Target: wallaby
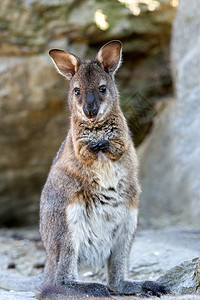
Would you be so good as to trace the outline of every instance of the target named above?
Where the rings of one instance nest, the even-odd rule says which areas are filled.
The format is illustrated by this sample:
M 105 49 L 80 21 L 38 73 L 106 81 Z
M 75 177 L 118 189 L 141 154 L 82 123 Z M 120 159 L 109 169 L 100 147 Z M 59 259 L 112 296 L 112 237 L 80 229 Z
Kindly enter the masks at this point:
M 36 295 L 40 299 L 57 299 L 55 295 L 62 295 L 62 299 L 68 299 L 70 294 L 98 296 L 109 296 L 110 292 L 123 295 L 142 294 L 159 295 L 169 293 L 168 288 L 151 281 L 145 281 L 141 282 L 128 280 L 128 260 L 137 224 L 140 189 L 138 181 L 138 162 L 135 150 L 125 118 L 120 108 L 118 91 L 113 76 L 120 65 L 122 45 L 120 41 L 115 40 L 103 45 L 93 61 L 83 61 L 73 54 L 62 50 L 52 49 L 49 53 L 59 73 L 66 77 L 69 81 L 69 91 L 68 102 L 71 115 L 71 122 L 69 131 L 54 160 L 41 196 L 40 213 L 40 232 L 47 256 L 44 271 L 40 276 L 34 279 L 27 279 L 22 283 L 13 279 L 19 289 L 27 290 L 40 288 Z M 78 267 L 85 266 L 97 266 L 106 263 L 108 276 L 107 286 L 98 283 L 82 282 L 78 280 Z M 8 287 L 4 281 L 0 277 L 0 286 Z M 13 289 L 13 283 L 10 279 L 9 287 Z

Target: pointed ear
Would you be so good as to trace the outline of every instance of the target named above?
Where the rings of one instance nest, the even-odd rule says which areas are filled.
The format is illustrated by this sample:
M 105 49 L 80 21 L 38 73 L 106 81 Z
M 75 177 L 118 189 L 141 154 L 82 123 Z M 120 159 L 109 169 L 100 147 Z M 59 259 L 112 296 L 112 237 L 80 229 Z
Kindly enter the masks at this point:
M 118 40 L 113 40 L 104 45 L 99 51 L 96 56 L 95 59 L 104 69 L 105 71 L 106 72 L 110 74 L 114 74 L 119 67 L 121 62 L 122 43 Z
M 76 56 L 70 53 L 63 50 L 55 49 L 53 49 L 49 51 L 49 54 L 53 61 L 59 73 L 64 76 L 69 80 L 71 79 L 78 70 L 80 63 L 80 59 Z

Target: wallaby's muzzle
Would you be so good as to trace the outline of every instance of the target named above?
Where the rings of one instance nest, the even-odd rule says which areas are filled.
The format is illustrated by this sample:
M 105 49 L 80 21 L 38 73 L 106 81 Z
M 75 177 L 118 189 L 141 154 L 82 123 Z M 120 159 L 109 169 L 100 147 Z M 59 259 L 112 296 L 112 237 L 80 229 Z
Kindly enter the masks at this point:
M 97 116 L 98 112 L 98 108 L 96 108 L 96 107 L 92 105 L 88 105 L 88 106 L 83 108 L 83 110 L 87 118 L 92 119 L 90 118 L 95 118 Z
M 95 98 L 92 92 L 88 92 L 86 95 L 86 100 L 84 105 L 83 108 L 84 113 L 87 118 L 92 120 L 95 121 L 93 120 L 97 115 L 99 110 L 99 106 L 95 100 Z

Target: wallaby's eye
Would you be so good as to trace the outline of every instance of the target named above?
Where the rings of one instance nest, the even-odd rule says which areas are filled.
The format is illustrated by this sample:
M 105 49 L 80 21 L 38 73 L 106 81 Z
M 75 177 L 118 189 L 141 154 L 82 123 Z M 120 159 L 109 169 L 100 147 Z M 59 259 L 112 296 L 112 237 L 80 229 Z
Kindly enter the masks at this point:
M 106 92 L 106 85 L 102 85 L 99 87 L 99 91 L 101 94 L 105 94 Z
M 74 92 L 76 96 L 80 95 L 80 89 L 76 87 L 74 88 Z

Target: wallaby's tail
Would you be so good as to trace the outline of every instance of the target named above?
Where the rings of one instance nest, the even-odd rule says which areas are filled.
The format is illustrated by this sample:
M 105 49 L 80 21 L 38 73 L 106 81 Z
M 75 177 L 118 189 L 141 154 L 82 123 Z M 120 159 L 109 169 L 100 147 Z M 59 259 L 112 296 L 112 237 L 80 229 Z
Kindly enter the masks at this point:
M 33 291 L 41 285 L 43 280 L 43 274 L 40 274 L 36 276 L 30 277 L 29 277 L 13 276 L 8 275 L 1 271 L 0 274 L 0 288 L 7 289 L 7 290 L 24 291 Z

